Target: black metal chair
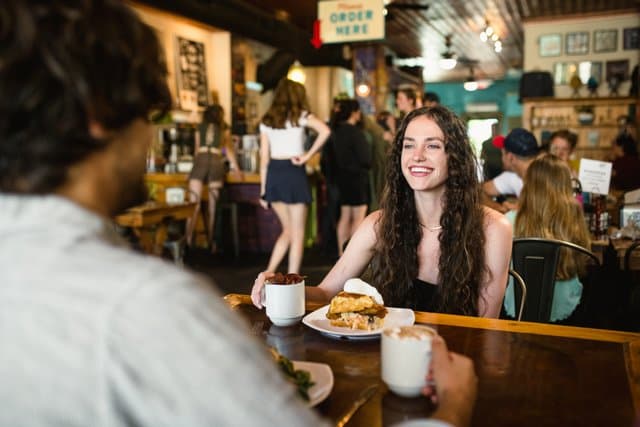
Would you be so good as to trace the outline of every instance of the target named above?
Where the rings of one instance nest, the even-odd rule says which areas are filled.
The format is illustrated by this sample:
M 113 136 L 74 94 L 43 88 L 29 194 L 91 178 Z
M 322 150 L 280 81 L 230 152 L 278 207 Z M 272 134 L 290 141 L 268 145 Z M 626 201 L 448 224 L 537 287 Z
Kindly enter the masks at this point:
M 586 256 L 600 267 L 600 261 L 591 251 L 573 243 L 560 240 L 539 238 L 518 238 L 513 241 L 512 259 L 513 263 L 513 269 L 521 276 L 527 286 L 526 301 L 524 301 L 524 309 L 520 320 L 538 322 L 550 322 L 551 309 L 553 300 L 558 263 L 561 249 L 566 248 Z M 515 302 L 522 302 L 523 292 L 515 286 Z
M 508 273 L 513 277 L 514 281 L 514 288 L 516 283 L 520 288 L 519 296 L 520 294 L 519 302 L 520 300 L 518 311 L 516 316 L 516 320 L 520 321 L 522 317 L 526 299 L 527 292 L 527 288 L 525 283 L 521 276 L 514 270 L 510 269 Z
M 640 247 L 640 241 L 636 241 L 627 248 L 625 252 L 624 259 L 624 270 L 628 272 L 628 271 L 632 270 L 630 268 L 630 262 L 631 256 L 633 251 L 639 247 Z

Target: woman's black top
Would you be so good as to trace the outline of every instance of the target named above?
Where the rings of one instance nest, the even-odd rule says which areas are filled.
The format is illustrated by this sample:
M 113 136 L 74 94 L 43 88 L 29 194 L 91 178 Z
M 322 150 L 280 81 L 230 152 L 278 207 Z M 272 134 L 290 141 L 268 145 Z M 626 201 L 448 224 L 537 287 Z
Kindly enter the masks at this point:
M 426 282 L 416 278 L 413 281 L 413 298 L 411 298 L 412 304 L 412 309 L 418 311 L 435 312 L 438 298 L 439 286 L 431 283 Z

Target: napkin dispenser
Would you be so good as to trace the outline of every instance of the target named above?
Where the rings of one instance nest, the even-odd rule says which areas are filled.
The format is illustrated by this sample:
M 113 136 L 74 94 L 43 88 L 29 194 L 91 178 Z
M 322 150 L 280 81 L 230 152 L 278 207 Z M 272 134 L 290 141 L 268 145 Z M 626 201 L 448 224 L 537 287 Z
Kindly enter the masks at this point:
M 170 187 L 165 189 L 165 199 L 166 203 L 171 204 L 179 204 L 185 202 L 185 195 L 186 193 L 184 188 L 180 187 Z

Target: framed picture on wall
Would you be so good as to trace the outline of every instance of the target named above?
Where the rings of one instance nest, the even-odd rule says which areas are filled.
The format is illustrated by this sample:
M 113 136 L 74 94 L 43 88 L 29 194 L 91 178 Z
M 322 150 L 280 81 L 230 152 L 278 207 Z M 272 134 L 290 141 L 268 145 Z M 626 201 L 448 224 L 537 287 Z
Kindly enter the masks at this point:
M 543 35 L 539 37 L 539 56 L 544 57 L 561 56 L 562 36 L 559 34 L 549 34 L 547 35 Z
M 205 48 L 204 43 L 191 40 L 178 36 L 176 38 L 176 71 L 178 96 L 181 101 L 181 108 L 191 110 L 200 107 L 205 108 L 209 103 L 209 96 L 205 58 Z
M 629 50 L 640 49 L 640 27 L 636 27 L 634 28 L 625 28 L 623 31 L 623 50 Z
M 627 80 L 629 77 L 629 60 L 619 60 L 615 61 L 606 61 L 606 79 L 609 83 L 613 78 L 617 78 L 621 82 Z
M 581 55 L 589 53 L 589 32 L 576 32 L 574 33 L 568 33 L 566 36 L 566 43 L 565 50 L 567 55 Z
M 598 30 L 594 31 L 593 44 L 593 49 L 595 53 L 606 52 L 613 52 L 617 50 L 617 41 L 618 29 L 613 29 L 611 30 Z

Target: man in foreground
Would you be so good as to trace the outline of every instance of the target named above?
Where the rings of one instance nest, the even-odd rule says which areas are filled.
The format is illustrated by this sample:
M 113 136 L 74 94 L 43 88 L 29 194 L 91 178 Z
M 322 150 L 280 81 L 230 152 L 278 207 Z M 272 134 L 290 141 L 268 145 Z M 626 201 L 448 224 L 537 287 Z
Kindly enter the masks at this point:
M 288 386 L 260 344 L 249 334 L 246 325 L 230 311 L 209 283 L 162 261 L 131 252 L 113 231 L 109 217 L 145 199 L 143 180 L 146 155 L 152 136 L 149 114 L 171 108 L 162 51 L 152 30 L 118 0 L 75 1 L 17 0 L 0 2 L 3 30 L 0 34 L 0 251 L 0 393 L 2 426 L 295 426 L 322 425 L 322 421 L 296 398 L 295 388 Z M 434 368 L 440 363 L 437 394 L 440 398 L 439 419 L 459 424 L 467 422 L 475 395 L 475 375 L 469 359 L 450 353 L 442 343 L 434 345 Z

